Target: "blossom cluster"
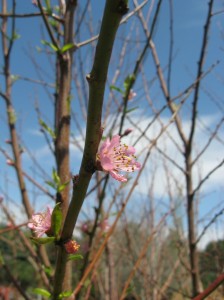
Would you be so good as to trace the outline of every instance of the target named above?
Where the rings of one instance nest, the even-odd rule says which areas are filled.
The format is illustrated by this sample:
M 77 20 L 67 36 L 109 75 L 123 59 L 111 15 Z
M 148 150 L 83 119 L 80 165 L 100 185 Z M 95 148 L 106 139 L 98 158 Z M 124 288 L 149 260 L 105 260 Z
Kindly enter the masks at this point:
M 39 238 L 45 234 L 46 232 L 46 234 L 51 236 L 52 234 L 51 230 L 52 216 L 53 209 L 49 207 L 48 206 L 46 212 L 41 212 L 33 214 L 31 220 L 29 221 L 27 226 L 36 233 L 37 238 Z M 70 240 L 65 243 L 64 242 L 64 247 L 67 253 L 69 254 L 73 254 L 77 252 L 80 246 L 77 242 L 73 240 Z
M 108 173 L 115 179 L 122 182 L 126 182 L 127 178 L 123 176 L 120 172 L 124 171 L 129 173 L 141 169 L 141 164 L 136 161 L 135 152 L 135 148 L 127 145 L 120 142 L 121 137 L 118 135 L 114 135 L 111 140 L 108 137 L 102 144 L 97 155 L 97 160 L 101 170 Z M 55 235 L 52 231 L 52 216 L 53 208 L 47 207 L 46 211 L 33 214 L 31 220 L 29 221 L 27 226 L 36 234 L 37 239 L 45 234 L 51 237 Z M 75 240 L 70 240 L 63 244 L 65 249 L 68 254 L 76 253 L 80 246 Z M 102 230 L 106 232 L 109 228 L 108 220 L 107 219 L 101 224 Z M 56 239 L 57 233 L 55 237 Z

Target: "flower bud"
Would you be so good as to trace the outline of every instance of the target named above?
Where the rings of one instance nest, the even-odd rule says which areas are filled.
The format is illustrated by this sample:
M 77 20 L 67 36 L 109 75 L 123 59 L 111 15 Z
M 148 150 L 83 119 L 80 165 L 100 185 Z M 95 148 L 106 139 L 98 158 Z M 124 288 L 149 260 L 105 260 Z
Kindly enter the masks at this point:
M 64 244 L 65 249 L 68 254 L 74 254 L 79 250 L 80 246 L 75 240 L 70 240 Z

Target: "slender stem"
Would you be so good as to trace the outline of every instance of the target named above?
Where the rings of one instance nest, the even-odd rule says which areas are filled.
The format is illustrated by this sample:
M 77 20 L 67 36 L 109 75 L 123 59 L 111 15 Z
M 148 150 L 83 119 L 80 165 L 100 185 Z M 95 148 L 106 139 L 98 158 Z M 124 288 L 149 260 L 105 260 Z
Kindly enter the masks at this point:
M 195 220 L 195 206 L 194 202 L 195 198 L 195 190 L 193 190 L 193 170 L 192 149 L 195 132 L 197 117 L 197 112 L 199 96 L 200 80 L 196 84 L 193 102 L 192 113 L 192 119 L 190 131 L 188 139 L 185 145 L 185 157 L 186 175 L 187 201 L 187 208 L 188 230 L 188 237 L 191 272 L 192 292 L 192 296 L 195 297 L 200 291 L 200 277 L 198 263 L 198 256 L 196 239 Z M 210 0 L 209 3 L 208 12 L 206 22 L 204 28 L 204 32 L 201 50 L 199 61 L 198 65 L 197 78 L 201 77 L 203 65 L 204 63 L 207 45 L 208 35 L 210 27 L 212 13 L 212 9 L 214 0 Z M 200 181 L 199 187 L 202 185 L 203 181 Z
M 107 0 L 105 7 L 100 33 L 95 55 L 93 67 L 91 73 L 87 77 L 90 89 L 89 96 L 88 115 L 87 119 L 86 138 L 82 162 L 79 174 L 79 178 L 77 183 L 74 183 L 72 199 L 68 210 L 61 236 L 61 243 L 71 238 L 75 225 L 87 191 L 88 186 L 95 168 L 96 155 L 101 137 L 102 133 L 101 124 L 101 119 L 104 93 L 109 64 L 116 33 L 123 14 L 127 12 L 127 6 L 126 1 L 118 0 Z M 65 274 L 67 255 L 62 245 L 58 250 L 58 257 L 55 274 L 54 289 L 52 299 L 56 300 L 63 289 L 62 282 Z
M 31 300 L 27 295 L 24 290 L 21 286 L 18 281 L 14 276 L 11 271 L 9 267 L 8 267 L 4 262 L 3 267 L 9 278 L 10 278 L 14 285 L 17 289 L 21 295 L 22 295 L 25 300 Z
M 128 99 L 131 88 L 133 87 L 137 77 L 141 65 L 146 56 L 147 52 L 147 51 L 149 48 L 149 41 L 151 40 L 156 24 L 160 10 L 162 0 L 159 0 L 157 6 L 155 14 L 152 22 L 151 31 L 148 31 L 147 29 L 148 36 L 147 34 L 147 39 L 145 43 L 144 47 L 138 58 L 136 63 L 132 74 L 133 76 L 131 81 L 126 92 L 126 94 L 124 98 L 123 112 L 122 113 L 119 131 L 119 135 L 121 135 L 126 115 L 126 112 L 128 103 Z M 137 0 L 135 4 L 137 8 L 138 6 Z M 142 14 L 141 10 L 137 13 Z
M 70 111 L 71 91 L 72 69 L 73 57 L 74 51 L 67 51 L 63 54 L 57 53 L 56 68 L 57 72 L 56 77 L 57 87 L 56 85 L 55 114 L 55 130 L 56 134 L 55 147 L 55 152 L 57 168 L 57 172 L 60 178 L 61 183 L 64 184 L 70 181 L 70 156 L 69 152 L 70 134 Z M 77 2 L 76 0 L 67 0 L 66 10 L 64 18 L 64 45 L 73 43 L 74 14 Z M 56 201 L 61 203 L 62 212 L 64 221 L 67 211 L 69 203 L 69 197 L 70 187 L 68 183 L 62 191 L 57 193 L 57 197 Z M 67 263 L 65 272 L 63 278 L 62 276 L 63 281 L 62 285 L 64 290 L 71 290 L 71 264 Z M 57 260 L 59 264 L 63 258 L 60 249 L 57 250 Z M 46 21 L 45 24 L 47 26 Z

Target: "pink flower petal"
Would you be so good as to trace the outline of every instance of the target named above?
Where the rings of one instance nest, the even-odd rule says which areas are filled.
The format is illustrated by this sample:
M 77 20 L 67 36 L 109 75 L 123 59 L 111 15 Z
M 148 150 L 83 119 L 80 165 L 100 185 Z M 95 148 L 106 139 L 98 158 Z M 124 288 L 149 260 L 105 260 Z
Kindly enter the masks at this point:
M 47 209 L 45 212 L 41 213 L 37 213 L 33 214 L 31 219 L 27 225 L 28 227 L 34 231 L 37 235 L 37 237 L 40 237 L 51 228 L 51 215 L 53 210 L 49 207 L 47 207 Z
M 115 179 L 122 182 L 126 182 L 127 181 L 127 177 L 126 179 L 123 175 L 118 174 L 117 172 L 111 171 L 110 170 L 110 175 Z
M 135 148 L 131 146 L 128 146 L 124 144 L 120 144 L 120 135 L 114 135 L 111 140 L 108 137 L 103 143 L 97 155 L 98 158 L 101 164 L 101 166 L 104 171 L 109 172 L 112 177 L 117 180 L 123 182 L 128 180 L 122 175 L 117 172 L 121 171 L 132 172 L 136 170 L 140 169 L 141 165 L 135 161 L 134 152 L 135 154 Z
M 111 158 L 109 158 L 105 156 L 104 156 L 101 161 L 101 164 L 102 166 L 105 171 L 109 171 L 113 169 L 113 164 L 110 159 Z

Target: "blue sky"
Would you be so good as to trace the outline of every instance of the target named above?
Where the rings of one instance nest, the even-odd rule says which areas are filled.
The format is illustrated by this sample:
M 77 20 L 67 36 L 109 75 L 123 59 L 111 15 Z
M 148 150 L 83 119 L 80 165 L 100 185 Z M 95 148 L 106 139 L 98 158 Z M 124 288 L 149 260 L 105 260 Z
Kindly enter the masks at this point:
M 202 0 L 173 0 L 173 31 L 174 35 L 172 72 L 171 81 L 171 95 L 175 96 L 193 82 L 197 73 L 197 63 L 199 58 L 202 41 L 203 28 L 207 15 L 208 1 Z M 14 83 L 12 96 L 18 120 L 17 125 L 22 143 L 29 148 L 44 169 L 50 174 L 54 163 L 39 129 L 38 118 L 34 108 L 34 102 L 38 103 L 43 118 L 49 125 L 53 125 L 53 117 L 52 102 L 54 89 L 50 87 L 44 89 L 41 85 L 23 80 L 18 80 Z M 11 70 L 12 74 L 35 80 L 43 80 L 49 84 L 54 84 L 54 77 L 53 68 L 54 60 L 53 56 L 47 56 L 36 48 L 45 49 L 40 40 L 49 40 L 40 16 L 35 18 L 17 19 L 16 24 L 16 31 L 21 37 L 15 42 L 11 64 Z M 208 69 L 219 60 L 219 64 L 203 79 L 198 111 L 200 123 L 213 129 L 223 115 L 224 107 L 223 96 L 224 92 L 223 63 L 224 52 L 223 23 L 223 13 L 213 16 L 204 70 Z M 140 22 L 137 16 L 133 16 L 128 22 L 120 26 L 112 57 L 112 63 L 109 71 L 108 86 L 111 82 L 119 61 L 119 57 L 123 40 L 130 35 L 130 45 L 124 59 L 124 64 L 116 85 L 122 87 L 125 77 L 132 73 L 136 59 L 144 44 L 145 40 Z M 168 63 L 170 34 L 169 27 L 170 12 L 169 7 L 169 1 L 164 0 L 155 32 L 154 40 L 160 60 L 161 66 L 166 69 Z M 220 179 L 223 173 L 223 167 L 206 187 L 203 193 L 208 194 L 210 198 L 202 203 L 200 213 L 201 217 L 222 202 L 223 184 Z M 152 115 L 146 100 L 142 77 L 139 77 L 134 88 L 138 94 L 135 100 L 129 103 L 129 108 L 136 106 L 140 107 L 132 116 L 134 120 L 142 119 L 142 129 L 148 123 Z M 4 157 L 0 154 L 0 186 L 3 191 L 7 191 L 16 202 L 20 201 L 13 169 L 6 166 Z M 201 164 L 202 173 L 206 174 L 212 166 L 223 158 L 223 136 L 224 130 L 222 125 L 220 132 L 221 142 L 217 141 L 209 150 Z M 91 69 L 94 47 L 87 45 L 76 52 L 75 58 L 78 62 L 79 55 L 84 59 L 83 74 L 78 64 L 78 78 L 81 84 L 87 88 L 85 76 Z M 103 8 L 104 0 L 91 1 L 92 17 L 88 17 L 94 34 L 98 33 Z M 9 137 L 6 122 L 4 101 L 0 100 L 0 144 L 10 152 L 10 147 L 4 143 Z M 156 107 L 161 108 L 165 103 L 157 82 L 149 86 L 150 94 Z M 73 86 L 73 108 L 83 133 L 85 133 L 85 124 L 80 112 L 80 107 L 77 101 L 77 89 Z M 72 151 L 71 170 L 74 174 L 78 172 L 81 158 L 81 152 L 71 146 Z M 149 54 L 144 67 L 145 75 L 149 83 L 155 76 L 156 72 L 150 55 Z M 22 13 L 37 12 L 30 0 L 24 0 L 17 3 L 17 12 Z M 199 149 L 205 143 L 208 138 L 205 128 L 199 124 L 196 143 Z M 191 98 L 190 96 L 185 107 L 181 112 L 185 128 L 187 130 L 190 118 Z M 39 171 L 33 168 L 32 162 L 25 152 L 23 158 L 24 167 L 29 173 L 38 178 Z M 84 41 L 92 36 L 85 22 L 82 27 L 80 36 L 77 37 L 76 42 Z M 168 152 L 175 157 L 176 153 L 171 144 L 163 138 L 161 142 L 161 147 L 168 147 Z M 224 1 L 216 0 L 213 12 L 217 12 L 224 8 Z M 164 192 L 158 183 L 155 188 L 156 197 L 161 197 Z M 80 16 L 85 1 L 78 1 L 77 20 Z M 40 199 L 40 203 L 46 203 L 46 198 L 31 193 L 31 198 Z M 141 184 L 138 193 L 147 199 L 147 194 Z M 160 128 L 156 124 L 150 133 L 150 138 Z M 166 110 L 162 118 L 165 123 L 170 115 Z M 149 1 L 143 11 L 146 15 L 149 7 L 153 2 Z M 2 75 L 0 81 L 0 87 L 4 92 L 4 83 Z M 79 135 L 77 127 L 73 124 L 72 132 Z M 142 146 L 146 145 L 146 140 L 137 148 L 140 152 Z M 109 96 L 108 87 L 105 96 L 106 102 Z M 115 93 L 115 98 L 120 101 L 120 95 Z M 133 8 L 133 4 L 130 0 L 130 12 Z M 210 98 L 214 96 L 218 105 Z M 177 138 L 175 130 L 170 132 Z M 2 69 L 2 56 L 0 56 L 0 64 Z M 147 185 L 146 176 L 142 181 Z M 28 185 L 31 191 L 38 192 Z M 37 65 L 38 69 L 33 65 L 34 60 Z M 129 127 L 128 121 L 124 126 Z M 196 177 L 200 174 L 195 171 Z M 85 103 L 85 95 L 82 99 Z M 150 165 L 148 171 L 150 175 Z M 165 180 L 163 184 L 166 188 Z

